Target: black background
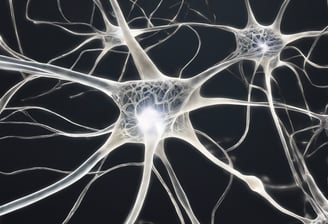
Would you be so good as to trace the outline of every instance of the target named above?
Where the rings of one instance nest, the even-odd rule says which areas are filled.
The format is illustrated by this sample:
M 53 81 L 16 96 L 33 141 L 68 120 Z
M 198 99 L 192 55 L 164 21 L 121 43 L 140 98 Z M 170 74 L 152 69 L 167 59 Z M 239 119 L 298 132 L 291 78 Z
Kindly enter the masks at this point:
M 29 99 L 48 90 L 56 84 L 57 80 L 41 79 L 27 84 L 14 98 L 8 106 L 37 105 L 47 107 L 78 122 L 97 128 L 102 128 L 114 122 L 118 115 L 118 109 L 108 97 L 87 87 L 74 84 L 68 85 L 57 91 L 41 97 Z M 34 140 L 22 140 L 14 138 L 0 140 L 0 167 L 3 172 L 35 166 L 46 166 L 66 170 L 72 170 L 80 164 L 102 144 L 107 136 L 93 138 L 74 139 L 59 137 Z M 253 109 L 249 133 L 239 148 L 230 154 L 236 168 L 246 174 L 253 174 L 272 184 L 287 184 L 292 183 L 291 175 L 278 137 L 267 109 Z M 219 168 L 209 162 L 188 144 L 174 139 L 167 139 L 166 150 L 178 177 L 181 181 L 196 215 L 202 223 L 210 223 L 211 211 L 228 182 L 229 176 Z M 113 172 L 98 180 L 92 187 L 70 223 L 122 223 L 133 204 L 140 180 L 141 167 L 128 167 Z M 236 179 L 226 198 L 216 213 L 216 223 L 233 224 L 242 223 L 263 224 L 297 223 L 297 221 L 280 213 L 260 197 L 249 191 L 245 185 Z M 25 55 L 37 61 L 45 62 L 83 41 L 84 37 L 77 37 L 50 25 L 35 25 L 25 20 L 25 1 L 14 1 L 14 5 L 19 33 Z M 205 132 L 224 146 L 228 147 L 235 143 L 242 134 L 245 126 L 245 107 L 221 106 L 202 109 L 191 113 L 191 119 L 194 127 Z M 89 178 L 87 177 L 66 189 L 48 198 L 28 207 L 4 216 L 0 219 L 2 224 L 35 223 L 61 223 L 70 209 Z M 244 0 L 226 0 L 210 1 L 208 6 L 203 1 L 189 0 L 177 20 L 181 22 L 192 21 L 231 25 L 240 28 L 244 27 L 247 19 Z M 182 28 L 179 32 L 167 41 L 150 51 L 149 54 L 161 71 L 169 76 L 176 77 L 183 66 L 191 58 L 197 47 L 197 38 L 190 29 Z M 221 60 L 235 49 L 234 36 L 228 32 L 206 28 L 196 28 L 201 38 L 201 49 L 197 57 L 183 72 L 183 77 L 193 76 Z M 313 1 L 299 0 L 290 3 L 283 20 L 282 33 L 292 33 L 310 30 L 319 30 L 326 26 L 328 21 L 328 7 L 326 1 L 322 0 Z M 0 176 L 0 199 L 2 204 L 46 186 L 63 177 L 63 175 L 42 171 L 34 171 L 13 176 Z M 179 223 L 168 197 L 155 176 L 139 219 L 140 223 Z M 242 99 L 246 99 L 247 90 L 235 66 L 211 79 L 202 89 L 202 94 L 206 96 L 221 96 Z M 278 69 L 274 74 L 279 84 L 280 92 L 275 94 L 276 100 L 297 106 L 304 107 L 295 77 L 288 69 Z M 327 146 L 307 160 L 309 167 L 323 192 L 327 194 Z M 254 0 L 250 2 L 258 21 L 265 25 L 270 24 L 276 16 L 282 1 Z M 143 146 L 128 144 L 115 151 L 107 160 L 106 167 L 130 161 L 142 161 Z M 299 214 L 304 214 L 304 197 L 296 190 L 277 191 L 269 190 L 270 194 L 284 206 Z M 122 66 L 124 57 L 117 53 L 111 53 L 104 58 L 95 73 L 99 76 L 114 80 L 118 79 Z M 0 1 L 0 34 L 9 46 L 16 50 L 18 49 L 11 20 L 8 1 Z M 32 18 L 53 21 L 59 18 L 55 0 L 32 0 L 31 13 Z M 89 21 L 91 1 L 64 0 L 63 7 L 65 14 L 75 21 Z M 306 97 L 312 110 L 317 113 L 322 113 L 327 102 L 328 93 L 326 89 L 312 88 L 302 75 Z M 1 124 L 0 129 L 1 136 L 13 134 L 30 135 L 41 133 L 39 129 L 23 126 Z M 313 54 L 313 60 L 322 64 L 328 64 L 327 55 L 328 43 L 327 38 L 321 38 Z M 1 71 L 0 90 L 2 95 L 11 86 L 20 80 L 20 75 L 10 72 Z M 44 114 L 36 114 L 32 115 L 39 120 L 66 130 L 77 131 L 64 122 L 56 120 Z M 176 2 L 164 1 L 163 7 L 154 15 L 172 19 L 177 7 L 166 8 Z M 84 56 L 75 70 L 87 72 L 97 56 L 91 53 Z M 328 84 L 326 69 L 320 71 L 308 68 L 315 83 Z M 141 40 L 143 47 L 149 46 L 174 31 L 169 30 Z M 304 128 L 310 121 L 305 117 L 295 115 L 292 122 L 296 129 Z M 123 80 L 139 78 L 131 60 Z M 307 52 L 314 39 L 309 38 L 292 44 Z M 157 2 L 139 1 L 140 5 L 148 14 Z M 69 67 L 76 54 L 56 63 L 61 66 Z M 204 144 L 218 156 L 222 156 L 213 144 L 205 141 Z M 253 100 L 266 100 L 262 93 L 254 93 Z M 192 10 L 197 10 L 209 18 L 208 22 Z M 69 97 L 82 92 L 87 92 L 80 97 Z M 134 27 L 143 26 L 143 22 L 135 22 Z M 319 141 L 326 141 L 328 136 L 322 135 Z M 307 141 L 311 135 L 304 135 L 302 140 Z M 163 171 L 160 162 L 156 160 L 155 164 Z M 100 43 L 96 42 L 88 47 L 98 47 Z M 122 1 L 123 7 L 129 5 L 126 1 Z M 124 47 L 115 49 L 126 51 Z M 250 69 L 251 65 L 247 63 L 246 68 Z M 164 179 L 168 177 L 162 171 Z M 259 84 L 264 80 L 259 77 Z

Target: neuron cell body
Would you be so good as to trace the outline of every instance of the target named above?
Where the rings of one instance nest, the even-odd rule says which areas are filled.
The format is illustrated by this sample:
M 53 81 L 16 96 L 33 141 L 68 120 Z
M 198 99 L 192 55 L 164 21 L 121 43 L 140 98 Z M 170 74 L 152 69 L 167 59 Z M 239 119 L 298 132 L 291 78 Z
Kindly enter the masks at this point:
M 238 51 L 241 55 L 256 58 L 270 57 L 274 57 L 278 55 L 281 51 L 283 47 L 283 41 L 280 35 L 275 33 L 273 30 L 268 27 L 252 26 L 237 33 L 237 47 Z
M 108 46 L 116 46 L 123 45 L 124 43 L 122 36 L 123 36 L 121 29 L 119 27 L 115 27 L 112 32 L 101 32 L 102 38 L 102 40 L 104 47 Z
M 142 80 L 123 83 L 117 95 L 114 99 L 119 106 L 121 113 L 119 126 L 124 137 L 138 142 L 142 141 L 145 131 L 153 132 L 157 132 L 161 135 L 171 131 L 174 127 L 174 123 L 179 112 L 188 95 L 188 86 L 180 80 L 171 80 L 155 81 L 146 81 Z

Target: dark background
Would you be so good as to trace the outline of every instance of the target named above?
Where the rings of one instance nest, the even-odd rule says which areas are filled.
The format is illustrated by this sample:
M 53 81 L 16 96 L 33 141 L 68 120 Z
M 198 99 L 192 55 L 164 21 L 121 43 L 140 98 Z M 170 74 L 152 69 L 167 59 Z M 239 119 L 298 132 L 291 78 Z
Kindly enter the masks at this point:
M 20 90 L 9 106 L 35 105 L 49 108 L 76 121 L 95 128 L 102 128 L 114 122 L 118 115 L 118 109 L 108 97 L 87 87 L 72 84 L 41 97 L 29 98 L 45 92 L 57 84 L 57 80 L 41 79 L 30 83 Z M 102 144 L 107 136 L 93 138 L 74 139 L 59 137 L 29 140 L 13 138 L 0 140 L 0 171 L 8 171 L 37 166 L 46 166 L 66 170 L 72 170 L 80 164 Z M 250 129 L 247 138 L 236 150 L 229 154 L 233 160 L 236 168 L 244 173 L 258 176 L 267 184 L 285 185 L 293 182 L 278 136 L 272 122 L 270 112 L 266 109 L 252 109 Z M 211 211 L 228 182 L 229 176 L 219 168 L 209 162 L 187 143 L 169 138 L 166 142 L 166 150 L 178 177 L 188 196 L 195 213 L 201 223 L 210 223 Z M 123 223 L 134 201 L 139 184 L 142 169 L 138 167 L 127 167 L 113 172 L 98 180 L 92 187 L 70 223 Z M 25 9 L 26 1 L 13 1 L 21 43 L 26 56 L 38 61 L 45 62 L 82 42 L 85 37 L 77 37 L 50 25 L 35 25 L 25 20 Z M 230 191 L 216 214 L 216 223 L 233 224 L 243 223 L 262 224 L 298 223 L 297 221 L 280 213 L 256 194 L 250 192 L 245 185 L 236 179 L 233 183 Z M 90 177 L 87 177 L 66 189 L 33 205 L 6 215 L 0 219 L 2 224 L 41 223 L 53 224 L 62 222 Z M 191 113 L 192 123 L 198 130 L 202 130 L 225 147 L 233 145 L 242 134 L 245 127 L 245 108 L 233 106 L 221 106 L 202 109 Z M 209 1 L 208 5 L 201 1 L 191 0 L 186 2 L 177 20 L 181 22 L 191 21 L 231 25 L 240 28 L 244 27 L 247 19 L 244 0 L 227 0 Z M 169 76 L 176 77 L 195 52 L 198 44 L 196 36 L 190 29 L 183 28 L 170 39 L 151 50 L 149 54 L 161 71 Z M 197 57 L 183 72 L 183 77 L 193 76 L 223 59 L 235 49 L 234 36 L 224 31 L 206 28 L 195 28 L 201 37 L 201 48 Z M 310 30 L 319 30 L 326 26 L 328 21 L 328 7 L 326 1 L 322 0 L 313 1 L 299 0 L 290 3 L 283 20 L 282 33 L 292 33 Z M 42 188 L 63 177 L 63 175 L 44 171 L 32 171 L 27 173 L 11 176 L 0 176 L 0 200 L 2 204 Z M 180 223 L 166 193 L 154 175 L 144 207 L 139 217 L 139 223 Z M 209 97 L 217 96 L 246 99 L 247 89 L 238 71 L 238 66 L 234 66 L 210 80 L 202 89 L 202 94 Z M 279 86 L 274 94 L 275 100 L 297 106 L 305 107 L 295 77 L 288 69 L 278 69 L 274 74 Z M 309 167 L 325 195 L 327 194 L 327 146 L 307 160 Z M 297 189 L 267 191 L 284 206 L 297 213 L 304 215 L 304 198 Z M 120 53 L 111 53 L 102 60 L 95 73 L 99 76 L 114 80 L 118 79 L 125 57 Z M 0 34 L 9 46 L 18 51 L 8 1 L 0 1 Z M 128 144 L 118 149 L 108 158 L 105 167 L 130 161 L 142 161 L 143 146 Z M 271 23 L 277 14 L 282 1 L 252 0 L 251 4 L 259 22 L 266 25 Z M 31 17 L 51 21 L 60 20 L 55 0 L 31 0 Z M 301 74 L 306 98 L 312 111 L 323 114 L 328 96 L 327 89 L 312 88 Z M 63 5 L 64 12 L 71 20 L 87 22 L 90 15 L 91 1 L 64 0 Z M 45 134 L 43 130 L 22 125 L 10 125 L 0 124 L 0 136 L 13 134 L 28 135 Z M 68 131 L 78 131 L 77 129 L 48 115 L 34 112 L 32 116 L 40 121 Z M 327 38 L 321 38 L 313 54 L 313 60 L 322 64 L 328 64 L 327 57 L 328 42 Z M 2 94 L 22 78 L 19 74 L 1 71 L 0 93 Z M 167 19 L 172 18 L 178 7 L 169 7 L 177 2 L 166 0 L 155 15 Z M 169 30 L 152 36 L 146 35 L 139 39 L 143 47 L 147 47 L 164 38 L 174 30 Z M 84 72 L 88 72 L 98 54 L 91 53 L 83 57 L 75 69 Z M 315 83 L 328 84 L 327 70 L 308 69 Z M 312 124 L 308 118 L 291 113 L 292 123 L 297 130 Z M 124 80 L 136 79 L 138 75 L 130 59 Z M 309 38 L 292 44 L 306 52 L 314 41 Z M 144 0 L 138 2 L 148 15 L 157 3 Z M 69 67 L 77 54 L 55 63 L 60 66 Z M 206 146 L 218 156 L 223 157 L 214 145 L 203 139 Z M 322 133 L 312 149 L 327 140 L 327 136 Z M 265 95 L 255 91 L 252 100 L 265 100 Z M 155 164 L 162 173 L 164 179 L 168 179 L 160 162 L 156 160 Z M 298 140 L 307 142 L 311 136 L 311 131 Z M 86 47 L 95 48 L 102 45 L 98 41 Z M 252 63 L 245 63 L 245 71 L 251 71 Z M 141 21 L 133 23 L 134 27 L 143 27 L 144 23 Z M 294 52 L 284 52 L 282 58 L 288 58 Z M 130 6 L 126 1 L 120 2 L 125 10 Z M 18 120 L 27 119 L 20 114 L 12 119 Z M 263 86 L 263 77 L 259 76 L 258 84 Z M 87 92 L 79 97 L 69 98 L 82 92 Z M 72 29 L 81 31 L 82 27 L 72 26 Z M 123 46 L 115 49 L 127 52 Z M 97 28 L 102 29 L 103 25 L 97 22 Z M 199 13 L 203 14 L 208 20 L 201 17 Z M 311 213 L 310 209 L 305 209 L 307 213 Z

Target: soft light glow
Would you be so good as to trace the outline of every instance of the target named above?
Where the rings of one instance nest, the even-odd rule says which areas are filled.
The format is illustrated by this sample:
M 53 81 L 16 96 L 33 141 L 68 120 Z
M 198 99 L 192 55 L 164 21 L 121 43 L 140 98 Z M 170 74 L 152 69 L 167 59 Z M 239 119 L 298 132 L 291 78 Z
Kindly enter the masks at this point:
M 163 118 L 162 117 L 160 113 L 156 110 L 150 107 L 146 107 L 138 116 L 137 114 L 138 125 L 140 129 L 141 129 L 143 133 L 148 135 L 151 134 L 157 134 L 155 135 L 161 134 L 164 130 Z
M 269 48 L 267 44 L 264 42 L 260 42 L 259 45 L 260 49 L 261 47 L 262 53 L 266 53 L 267 52 Z
M 137 167 L 140 174 L 138 190 L 133 190 L 134 200 L 121 200 L 121 193 L 113 200 L 113 192 L 99 190 L 99 194 L 110 193 L 108 197 L 100 195 L 109 213 L 99 212 L 98 206 L 85 206 L 83 210 L 78 215 L 83 223 L 97 223 L 110 216 L 109 223 L 208 223 L 215 224 L 227 219 L 232 223 L 271 223 L 328 224 L 328 204 L 327 191 L 323 191 L 327 181 L 325 151 L 328 145 L 328 103 L 325 97 L 328 90 L 328 65 L 317 62 L 326 56 L 323 45 L 328 34 L 327 25 L 323 20 L 314 26 L 322 28 L 300 27 L 303 31 L 296 33 L 288 28 L 286 35 L 281 29 L 281 25 L 295 26 L 293 21 L 282 21 L 289 17 L 300 23 L 312 23 L 312 19 L 324 11 L 326 19 L 328 11 L 322 4 L 323 0 L 313 1 L 307 5 L 320 4 L 309 14 L 298 13 L 285 16 L 286 8 L 297 7 L 300 1 L 281 0 L 274 3 L 276 16 L 271 13 L 271 24 L 263 24 L 253 12 L 252 0 L 240 0 L 246 16 L 243 27 L 229 25 L 235 18 L 226 23 L 211 9 L 214 1 L 200 1 L 202 9 L 198 11 L 197 0 L 183 1 L 127 1 L 123 4 L 117 0 L 94 0 L 80 1 L 81 7 L 64 6 L 63 1 L 38 6 L 37 0 L 17 1 L 0 1 L 4 22 L 9 25 L 0 29 L 0 144 L 1 152 L 0 173 L 2 192 L 10 191 L 19 198 L 12 200 L 1 195 L 0 220 L 5 214 L 6 223 L 30 223 L 25 219 L 29 213 L 33 223 L 49 223 L 47 216 L 31 216 L 41 210 L 31 210 L 13 213 L 47 198 L 69 187 L 83 178 L 83 183 L 71 190 L 79 194 L 74 204 L 69 196 L 71 209 L 62 223 L 68 223 L 87 197 L 88 192 L 96 181 L 116 170 L 128 167 Z M 47 54 L 27 54 L 25 33 L 36 30 L 37 25 L 51 26 L 55 29 L 41 29 L 28 41 L 29 49 L 39 48 L 39 41 L 46 37 Z M 193 172 L 203 173 L 214 190 L 202 191 L 201 201 L 189 198 L 199 186 L 204 185 Z M 64 150 L 60 153 L 69 161 L 74 157 L 74 164 L 52 168 L 56 161 L 50 158 L 57 144 Z M 127 150 L 121 154 L 126 160 L 111 154 L 126 144 L 143 144 L 143 156 Z M 120 183 L 125 188 L 132 174 L 119 172 L 108 179 L 110 184 Z M 234 194 L 235 187 L 257 193 L 256 203 L 245 201 L 244 194 Z M 14 188 L 16 180 L 22 183 L 33 182 L 33 188 L 46 185 L 21 197 L 22 184 Z M 35 171 L 59 173 L 58 177 L 52 175 L 43 183 L 38 174 L 16 175 Z M 61 213 L 53 212 L 53 206 L 47 206 L 52 221 L 64 218 Z M 25 167 L 27 160 L 37 164 L 51 162 L 49 167 Z M 221 36 L 221 31 L 235 37 L 234 44 L 228 46 L 225 34 Z M 250 210 L 264 204 L 258 198 L 271 205 L 255 213 Z M 161 191 L 167 195 L 164 201 L 150 194 Z M 241 203 L 238 209 L 226 209 L 226 204 Z M 214 106 L 218 108 L 218 113 L 206 111 Z M 177 58 L 177 48 L 186 49 Z M 118 215 L 114 212 L 121 207 L 125 212 Z M 251 221 L 245 220 L 243 215 L 249 212 Z M 102 92 L 96 95 L 84 94 L 90 91 Z M 268 127 L 266 133 L 260 133 L 262 126 Z M 213 166 L 220 168 L 225 174 L 216 172 Z M 274 213 L 268 214 L 266 208 L 276 209 Z M 64 41 L 58 41 L 58 28 Z M 166 216 L 166 209 L 177 214 Z M 244 156 L 260 162 L 245 161 Z M 197 110 L 201 110 L 202 115 L 192 115 Z M 67 101 L 74 96 L 74 102 L 68 105 Z M 169 145 L 164 141 L 175 138 Z M 126 201 L 133 205 L 127 210 Z M 31 24 L 21 30 L 22 24 Z M 88 8 L 81 12 L 75 8 Z M 44 162 L 38 161 L 48 154 Z M 177 175 L 188 171 L 190 175 Z M 177 150 L 181 146 L 189 150 Z M 193 209 L 199 203 L 202 208 Z M 157 177 L 156 185 L 151 183 Z M 46 12 L 56 12 L 48 16 Z M 55 138 L 48 143 L 47 138 Z M 129 28 L 138 25 L 137 29 Z

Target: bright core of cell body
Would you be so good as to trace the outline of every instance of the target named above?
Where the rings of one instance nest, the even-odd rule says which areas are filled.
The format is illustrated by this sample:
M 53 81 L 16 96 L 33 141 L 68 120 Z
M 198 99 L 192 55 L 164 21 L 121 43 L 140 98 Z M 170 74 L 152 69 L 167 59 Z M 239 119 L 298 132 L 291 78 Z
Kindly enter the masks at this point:
M 213 6 L 219 4 L 212 1 L 155 1 L 148 4 L 142 1 L 92 0 L 86 1 L 85 11 L 70 12 L 70 1 L 48 1 L 56 15 L 39 12 L 38 8 L 46 7 L 36 0 L 21 1 L 7 0 L 1 6 L 10 28 L 0 31 L 0 68 L 4 78 L 15 77 L 1 90 L 0 111 L 1 142 L 35 142 L 56 139 L 78 141 L 102 138 L 101 143 L 95 144 L 91 153 L 69 169 L 55 167 L 51 164 L 16 166 L 14 161 L 11 168 L 6 168 L 5 160 L 0 171 L 5 183 L 22 175 L 32 175 L 36 172 L 60 176 L 55 180 L 37 185 L 31 191 L 1 200 L 0 215 L 5 223 L 20 223 L 21 215 L 38 205 L 80 184 L 75 198 L 70 201 L 67 211 L 60 213 L 53 223 L 77 223 L 78 217 L 92 217 L 92 212 L 88 216 L 79 212 L 88 202 L 88 194 L 98 187 L 97 183 L 124 169 L 138 169 L 140 177 L 129 202 L 120 216 L 106 219 L 106 223 L 229 223 L 226 218 L 232 215 L 226 207 L 239 204 L 244 198 L 232 199 L 237 188 L 245 189 L 247 195 L 259 199 L 258 209 L 264 209 L 258 217 L 246 221 L 238 217 L 238 210 L 231 218 L 231 223 L 244 222 L 263 223 L 263 218 L 269 223 L 291 223 L 314 224 L 328 223 L 328 206 L 326 184 L 326 162 L 327 154 L 328 66 L 317 58 L 328 58 L 324 47 L 328 37 L 327 22 L 298 32 L 284 32 L 284 20 L 292 9 L 306 3 L 286 0 L 271 4 L 276 6 L 275 13 L 270 23 L 263 23 L 252 5 L 260 4 L 249 0 L 240 1 L 239 5 L 243 8 L 246 19 L 242 26 L 228 24 Z M 79 109 L 78 103 L 70 109 L 80 111 L 71 114 L 43 99 L 66 98 L 72 101 L 91 97 L 94 92 L 100 93 L 117 112 L 114 120 L 100 127 L 95 127 L 78 116 L 88 112 Z M 43 58 L 30 53 L 22 26 L 26 23 L 35 29 L 51 28 L 39 33 L 57 32 L 59 44 L 63 34 L 75 40 L 65 48 L 63 44 L 56 54 Z M 183 166 L 196 155 L 223 175 L 208 177 L 218 189 L 211 197 L 212 201 L 196 200 L 198 193 L 191 189 L 196 188 L 205 195 L 196 178 L 189 186 L 183 177 L 203 172 L 203 177 L 207 175 L 198 165 L 194 165 L 195 170 L 179 170 L 176 165 Z M 123 161 L 112 164 L 116 151 L 125 151 L 131 144 L 143 147 L 139 159 Z M 166 207 L 173 215 L 165 217 L 160 215 L 165 212 L 147 204 L 159 205 L 162 201 L 148 200 L 156 186 L 166 198 Z M 26 91 L 40 81 L 50 82 L 43 89 L 30 93 Z M 190 156 L 176 157 L 182 144 L 195 153 Z M 213 45 L 215 31 L 232 39 L 230 47 L 224 38 Z M 314 3 L 328 16 L 328 5 L 324 0 Z M 228 49 L 225 56 L 215 56 L 213 48 Z M 118 198 L 109 202 L 111 208 L 120 205 Z M 271 160 L 279 158 L 268 172 L 267 165 Z M 180 146 L 172 149 L 167 142 L 173 140 Z M 261 218 L 268 210 L 272 212 L 271 216 Z M 213 109 L 217 110 L 214 116 L 206 112 Z M 201 123 L 194 120 L 199 112 Z M 263 170 L 257 166 L 263 160 Z M 80 12 L 83 19 L 74 17 Z M 79 92 L 74 91 L 76 86 L 81 87 Z M 265 154 L 269 155 L 269 160 L 265 162 Z M 211 86 L 210 90 L 216 94 L 205 92 Z M 91 103 L 100 104 L 96 98 Z M 158 216 L 153 218 L 147 211 Z M 221 117 L 224 110 L 230 111 Z M 73 92 L 65 95 L 65 90 Z M 259 130 L 253 128 L 263 125 Z

